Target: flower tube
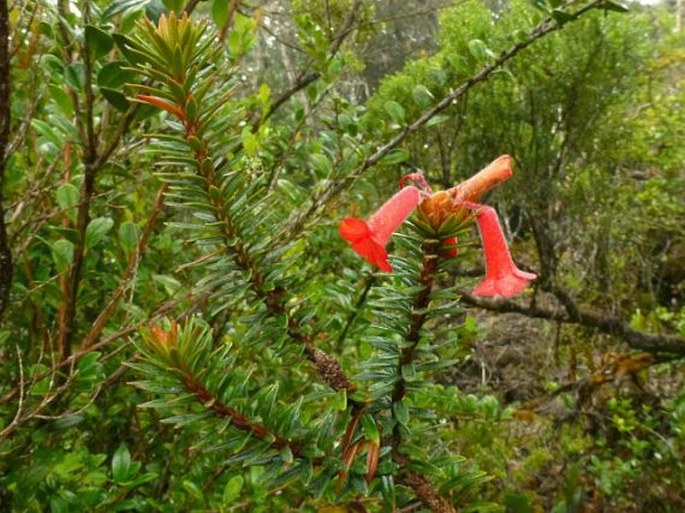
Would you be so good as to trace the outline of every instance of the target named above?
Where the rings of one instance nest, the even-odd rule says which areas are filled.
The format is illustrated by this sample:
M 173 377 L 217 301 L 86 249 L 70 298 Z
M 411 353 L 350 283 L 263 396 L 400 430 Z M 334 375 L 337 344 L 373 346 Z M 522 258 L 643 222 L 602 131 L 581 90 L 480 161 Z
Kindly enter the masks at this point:
M 495 209 L 491 207 L 472 205 L 479 209 L 477 215 L 477 222 L 484 250 L 486 263 L 486 276 L 473 291 L 474 296 L 492 297 L 497 295 L 508 298 L 516 295 L 525 289 L 531 280 L 538 278 L 534 273 L 525 272 L 517 268 L 511 256 Z
M 349 216 L 341 222 L 339 229 L 341 236 L 350 243 L 354 251 L 384 272 L 392 272 L 392 270 L 385 247 L 393 234 L 417 206 L 420 200 L 421 192 L 416 187 L 408 186 L 399 191 L 385 203 L 367 221 Z

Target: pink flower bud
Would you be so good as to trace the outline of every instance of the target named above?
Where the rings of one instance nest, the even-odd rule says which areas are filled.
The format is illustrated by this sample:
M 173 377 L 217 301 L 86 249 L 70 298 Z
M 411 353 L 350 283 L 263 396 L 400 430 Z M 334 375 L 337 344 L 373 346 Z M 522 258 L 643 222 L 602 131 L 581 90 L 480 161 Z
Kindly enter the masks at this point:
M 352 248 L 361 256 L 384 272 L 392 272 L 392 270 L 385 247 L 393 234 L 417 206 L 420 200 L 420 191 L 416 187 L 410 186 L 401 190 L 393 196 L 385 203 L 366 221 L 352 217 L 348 217 L 341 222 L 339 229 L 341 236 L 351 244 Z
M 477 222 L 484 250 L 486 263 L 486 278 L 473 290 L 473 295 L 478 296 L 492 297 L 498 295 L 504 297 L 513 297 L 525 289 L 531 280 L 538 278 L 535 274 L 522 271 L 515 266 L 508 247 L 496 212 L 493 207 L 472 205 L 478 208 Z

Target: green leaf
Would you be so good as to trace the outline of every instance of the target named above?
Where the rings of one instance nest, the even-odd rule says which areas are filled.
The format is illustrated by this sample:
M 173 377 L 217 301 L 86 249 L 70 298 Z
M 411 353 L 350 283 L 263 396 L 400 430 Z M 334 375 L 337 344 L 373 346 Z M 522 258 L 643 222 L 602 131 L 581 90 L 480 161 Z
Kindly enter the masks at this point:
M 387 100 L 384 105 L 385 110 L 393 121 L 400 124 L 404 121 L 405 117 L 405 111 L 403 107 L 397 102 L 393 100 Z
M 322 179 L 327 177 L 331 172 L 332 168 L 332 164 L 330 160 L 324 154 L 320 153 L 314 153 L 310 155 L 310 162 L 315 173 L 318 178 Z
M 111 51 L 114 45 L 114 42 L 111 36 L 103 30 L 93 25 L 86 25 L 85 30 L 85 39 L 87 47 L 94 59 L 97 59 L 104 56 Z
M 125 112 L 130 108 L 130 103 L 127 98 L 124 94 L 116 90 L 109 88 L 101 87 L 100 91 L 108 103 L 109 103 L 120 112 Z
M 395 148 L 386 154 L 380 161 L 381 164 L 390 165 L 397 164 L 405 161 L 411 156 L 408 150 L 401 148 Z
M 36 132 L 58 148 L 62 148 L 64 145 L 65 139 L 61 133 L 51 124 L 45 121 L 35 118 L 31 120 L 31 126 Z
M 331 406 L 336 409 L 340 411 L 345 411 L 347 408 L 347 394 L 345 389 L 343 388 L 337 391 L 332 402 Z
M 353 119 L 353 118 L 344 113 L 343 113 L 338 116 L 339 123 L 340 125 L 346 133 L 353 137 L 357 136 L 359 131 L 359 127 L 357 123 Z
M 62 74 L 64 70 L 64 65 L 62 61 L 56 56 L 51 54 L 46 54 L 41 57 L 40 62 L 41 67 L 52 75 Z
M 127 255 L 131 253 L 138 243 L 139 234 L 139 230 L 136 224 L 129 221 L 127 221 L 120 224 L 118 231 L 119 242 Z
M 134 480 L 128 483 L 127 483 L 130 488 L 134 488 L 140 485 L 153 480 L 157 478 L 159 474 L 155 472 L 147 472 Z
M 54 84 L 50 84 L 48 87 L 51 96 L 55 104 L 58 108 L 60 113 L 67 117 L 71 117 L 73 114 L 73 105 L 71 97 L 63 88 Z
M 113 456 L 111 467 L 112 477 L 115 482 L 121 484 L 130 480 L 133 476 L 131 475 L 132 465 L 132 461 L 130 453 L 125 445 L 123 444 L 118 447 Z
M 125 68 L 129 64 L 124 61 L 113 61 L 103 66 L 97 74 L 97 83 L 99 87 L 104 87 L 116 89 L 120 88 L 128 82 L 132 82 L 135 76 L 133 73 Z
M 199 501 L 203 500 L 204 494 L 201 489 L 201 488 L 191 481 L 185 479 L 182 483 L 183 488 L 195 499 Z
M 52 243 L 50 247 L 53 261 L 58 272 L 61 273 L 67 270 L 73 260 L 74 248 L 73 243 L 65 239 L 61 239 Z
M 401 370 L 402 378 L 407 382 L 411 382 L 415 381 L 417 377 L 415 365 L 413 363 L 409 363 L 401 366 Z
M 533 510 L 530 506 L 529 502 L 526 496 L 522 494 L 506 494 L 504 501 L 504 505 L 510 513 L 533 513 Z
M 260 146 L 259 141 L 257 135 L 252 133 L 249 128 L 246 128 L 241 135 L 243 147 L 245 151 L 248 156 L 254 156 L 258 151 Z
M 263 110 L 267 110 L 270 104 L 270 87 L 264 83 L 260 85 L 259 90 L 257 97 L 261 106 Z
M 64 73 L 64 79 L 68 86 L 73 90 L 77 92 L 82 92 L 84 87 L 85 79 L 85 67 L 83 63 L 79 62 L 74 62 L 65 68 Z
M 610 0 L 607 0 L 598 7 L 603 8 L 608 11 L 623 13 L 629 12 L 631 10 L 627 6 L 621 3 Z
M 154 281 L 161 284 L 168 295 L 171 296 L 178 290 L 181 288 L 182 284 L 177 280 L 171 276 L 167 275 L 156 274 L 152 276 Z
M 367 439 L 375 443 L 380 443 L 380 433 L 377 425 L 373 415 L 366 413 L 361 417 L 361 423 L 364 434 Z
M 214 22 L 217 26 L 222 28 L 226 25 L 228 18 L 228 0 L 214 0 L 212 6 L 212 18 Z
M 489 50 L 483 41 L 479 39 L 474 39 L 468 42 L 468 47 L 469 51 L 474 58 L 478 61 L 481 62 L 486 60 L 489 54 Z
M 532 3 L 535 8 L 540 10 L 544 12 L 548 12 L 549 8 L 548 4 L 546 0 L 532 0 Z
M 88 249 L 93 246 L 103 239 L 106 234 L 112 229 L 114 222 L 110 217 L 100 217 L 92 220 L 88 225 L 86 229 L 85 244 Z
M 244 479 L 242 475 L 235 475 L 229 479 L 224 488 L 223 493 L 223 504 L 230 504 L 236 501 L 240 496 L 240 494 L 244 485 Z
M 66 429 L 70 428 L 79 424 L 85 420 L 84 414 L 73 414 L 65 417 L 60 418 L 53 423 L 54 427 L 58 429 Z
M 160 0 L 149 0 L 145 5 L 144 13 L 147 18 L 155 24 L 158 24 L 159 20 L 162 15 L 167 15 L 168 13 L 166 8 Z
M 401 424 L 406 425 L 408 424 L 410 418 L 408 409 L 406 405 L 402 402 L 394 403 L 392 408 L 395 419 Z
M 553 9 L 551 13 L 552 18 L 560 25 L 564 24 L 575 19 L 575 17 L 562 9 Z
M 285 179 L 279 179 L 277 182 L 277 186 L 278 190 L 285 194 L 293 203 L 297 204 L 305 199 L 306 195 L 304 193 L 300 188 L 291 182 Z
M 313 476 L 313 467 L 312 463 L 310 459 L 305 459 L 300 465 L 300 478 L 303 484 L 306 486 L 309 484 Z
M 294 460 L 294 456 L 292 450 L 289 446 L 284 446 L 286 447 L 281 448 L 279 452 L 280 457 L 284 464 L 288 465 L 292 464 Z
M 88 372 L 92 367 L 96 365 L 98 359 L 102 354 L 99 352 L 96 351 L 89 353 L 82 358 L 79 363 L 77 367 L 80 372 Z
M 418 85 L 414 87 L 412 94 L 415 103 L 420 107 L 424 108 L 429 106 L 434 102 L 434 97 L 432 93 L 423 85 Z
M 175 11 L 176 13 L 180 13 L 184 6 L 185 2 L 184 0 L 163 0 L 163 4 L 171 11 Z
M 239 57 L 241 53 L 241 35 L 235 30 L 231 30 L 227 39 L 227 45 L 231 56 L 235 58 Z M 311 86 L 306 90 L 309 95 L 309 93 Z
M 450 119 L 450 116 L 446 115 L 437 115 L 432 117 L 427 121 L 425 126 L 428 127 L 434 126 L 442 123 Z
M 388 511 L 389 510 L 395 510 L 395 490 L 394 481 L 392 475 L 382 475 L 381 478 L 381 491 L 384 498 L 389 507 Z
M 135 45 L 132 39 L 125 35 L 116 33 L 112 34 L 112 38 L 119 49 L 126 59 L 132 64 L 143 64 L 143 57 L 131 50 L 135 48 Z
M 129 10 L 135 9 L 137 8 L 142 10 L 146 3 L 139 0 L 114 0 L 109 3 L 106 9 L 102 12 L 101 19 L 104 21 L 110 18 Z
M 74 207 L 79 203 L 80 194 L 78 188 L 74 185 L 70 183 L 64 183 L 57 188 L 55 195 L 58 206 L 63 210 L 68 211 Z
M 42 397 L 47 395 L 52 389 L 53 385 L 49 376 L 46 377 L 37 381 L 30 389 L 29 394 L 34 396 L 38 396 Z M 47 370 L 45 367 L 37 365 L 35 368 L 36 370 L 35 374 L 45 374 Z

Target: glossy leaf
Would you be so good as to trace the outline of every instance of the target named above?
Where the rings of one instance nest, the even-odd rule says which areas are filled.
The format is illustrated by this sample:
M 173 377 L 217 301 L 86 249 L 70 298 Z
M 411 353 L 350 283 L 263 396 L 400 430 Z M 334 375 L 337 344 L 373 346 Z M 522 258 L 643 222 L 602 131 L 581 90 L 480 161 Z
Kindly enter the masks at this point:
M 111 51 L 114 46 L 114 42 L 111 36 L 106 32 L 100 28 L 93 25 L 85 25 L 85 38 L 88 51 L 90 51 L 94 59 L 98 59 L 104 56 Z
M 115 452 L 112 458 L 111 469 L 113 480 L 117 483 L 121 484 L 130 480 L 133 476 L 131 475 L 132 467 L 132 461 L 130 453 L 126 445 L 122 444 Z

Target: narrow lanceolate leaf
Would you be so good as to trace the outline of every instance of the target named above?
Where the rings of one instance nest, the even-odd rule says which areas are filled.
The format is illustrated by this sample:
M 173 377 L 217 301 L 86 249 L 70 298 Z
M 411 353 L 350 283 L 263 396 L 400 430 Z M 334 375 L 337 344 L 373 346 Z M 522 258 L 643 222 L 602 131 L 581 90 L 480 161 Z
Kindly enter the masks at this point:
M 212 17 L 215 24 L 219 27 L 224 27 L 228 19 L 228 8 L 229 0 L 213 0 L 212 11 Z
M 185 113 L 176 106 L 164 99 L 157 97 L 144 94 L 139 94 L 136 98 L 140 101 L 152 105 L 168 112 L 176 116 L 180 119 L 185 119 Z
M 366 413 L 361 416 L 361 423 L 364 434 L 366 438 L 375 444 L 378 444 L 380 441 L 380 432 L 377 424 L 375 419 L 373 415 Z

